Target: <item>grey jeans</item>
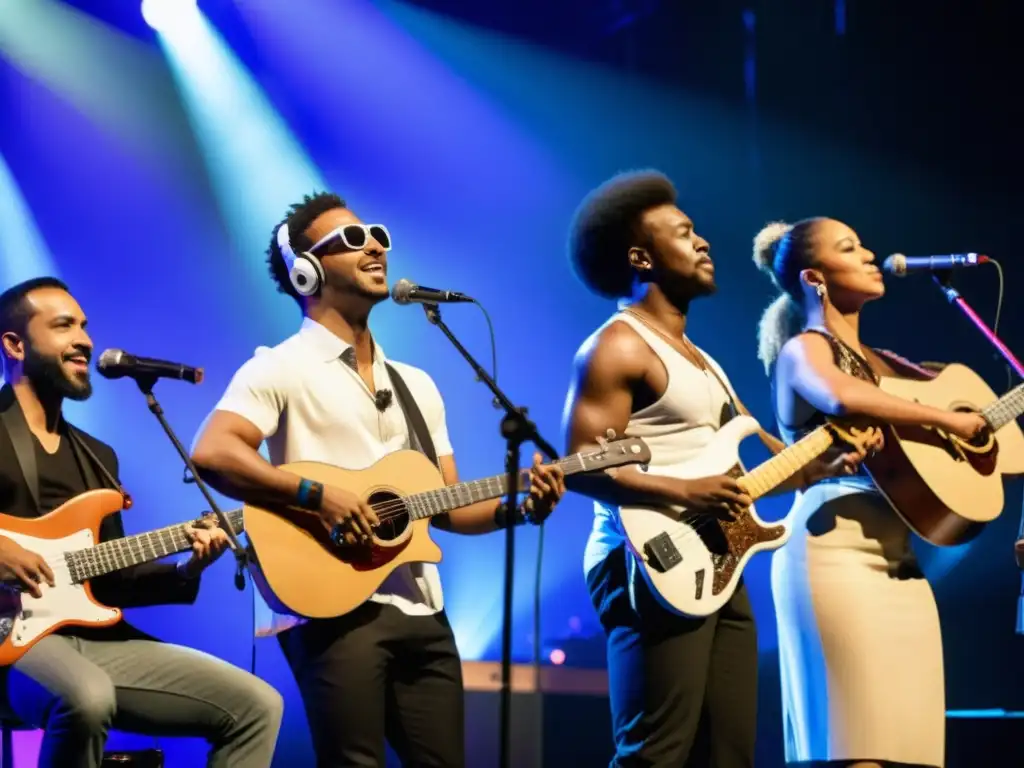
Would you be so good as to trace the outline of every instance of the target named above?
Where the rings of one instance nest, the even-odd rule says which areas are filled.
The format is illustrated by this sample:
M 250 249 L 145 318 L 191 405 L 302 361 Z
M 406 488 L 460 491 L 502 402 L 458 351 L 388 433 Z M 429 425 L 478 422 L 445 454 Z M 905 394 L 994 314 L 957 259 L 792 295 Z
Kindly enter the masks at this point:
M 210 768 L 265 768 L 270 767 L 283 712 L 283 699 L 270 685 L 240 669 L 204 653 L 179 646 L 141 639 L 97 641 L 54 635 L 43 638 L 11 668 L 8 674 L 8 696 L 12 710 L 26 723 L 45 729 L 39 764 L 42 768 L 99 768 L 109 728 L 156 736 L 189 736 L 205 738 L 212 746 L 208 761 Z

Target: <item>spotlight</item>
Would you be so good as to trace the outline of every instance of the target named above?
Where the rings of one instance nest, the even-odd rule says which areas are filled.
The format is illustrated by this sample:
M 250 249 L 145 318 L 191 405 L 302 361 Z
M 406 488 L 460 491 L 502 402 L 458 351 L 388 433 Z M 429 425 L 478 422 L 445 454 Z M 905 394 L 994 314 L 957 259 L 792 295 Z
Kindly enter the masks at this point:
M 179 21 L 195 13 L 197 9 L 196 0 L 142 0 L 141 11 L 143 18 L 150 27 L 158 31 L 165 31 Z
M 562 665 L 566 660 L 566 655 L 564 651 L 556 648 L 550 652 L 549 659 L 553 665 Z

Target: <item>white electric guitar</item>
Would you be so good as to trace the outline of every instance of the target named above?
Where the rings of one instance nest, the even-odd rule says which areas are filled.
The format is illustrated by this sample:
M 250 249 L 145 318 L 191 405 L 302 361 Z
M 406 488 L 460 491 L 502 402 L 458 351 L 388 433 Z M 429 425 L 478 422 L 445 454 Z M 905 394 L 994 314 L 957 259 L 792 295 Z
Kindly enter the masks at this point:
M 653 593 L 664 607 L 677 614 L 690 617 L 705 617 L 719 610 L 735 591 L 744 567 L 754 554 L 779 548 L 789 539 L 790 529 L 786 521 L 767 525 L 751 507 L 727 520 L 705 511 L 691 511 L 679 506 L 623 506 L 620 510 L 621 524 L 642 572 Z M 751 416 L 739 415 L 724 425 L 697 458 L 671 467 L 650 467 L 652 473 L 683 479 L 723 475 L 735 477 L 739 485 L 754 501 L 777 488 L 838 442 L 860 447 L 867 436 L 858 429 L 840 427 L 830 423 L 819 428 L 748 473 L 741 467 L 738 450 L 743 439 L 758 432 L 759 424 Z

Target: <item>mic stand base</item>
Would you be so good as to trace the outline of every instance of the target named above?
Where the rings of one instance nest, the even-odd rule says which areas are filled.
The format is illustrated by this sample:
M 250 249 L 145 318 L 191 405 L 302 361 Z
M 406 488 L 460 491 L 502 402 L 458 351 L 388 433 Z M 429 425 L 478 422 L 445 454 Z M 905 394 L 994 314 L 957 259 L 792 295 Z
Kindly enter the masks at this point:
M 511 768 L 511 669 L 515 540 L 515 515 L 518 505 L 518 491 L 520 452 L 523 443 L 532 442 L 552 460 L 558 460 L 558 453 L 539 434 L 535 425 L 528 419 L 525 408 L 515 406 L 502 391 L 491 377 L 458 340 L 443 321 L 437 304 L 424 303 L 423 307 L 428 320 L 439 328 L 473 369 L 478 379 L 491 390 L 496 405 L 506 410 L 501 423 L 501 433 L 506 441 L 506 477 L 507 487 L 506 504 L 505 553 L 502 640 L 499 744 L 499 768 Z
M 225 531 L 236 559 L 237 568 L 234 581 L 236 588 L 240 591 L 245 590 L 244 574 L 247 563 L 247 553 L 238 540 L 235 532 L 226 516 L 214 499 L 207 485 L 201 478 L 192 460 L 165 417 L 162 407 L 153 393 L 156 377 L 140 377 L 134 380 L 145 397 L 148 408 L 155 416 L 169 439 L 184 462 L 217 519 L 221 528 Z

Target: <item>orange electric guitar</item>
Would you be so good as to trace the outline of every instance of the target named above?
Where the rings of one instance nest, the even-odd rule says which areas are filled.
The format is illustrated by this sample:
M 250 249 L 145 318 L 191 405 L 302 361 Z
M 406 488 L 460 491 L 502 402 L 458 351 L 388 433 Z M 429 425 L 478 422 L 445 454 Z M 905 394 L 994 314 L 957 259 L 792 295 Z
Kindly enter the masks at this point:
M 44 516 L 31 519 L 0 515 L 0 535 L 12 539 L 28 550 L 39 554 L 49 565 L 54 575 L 55 587 L 41 586 L 41 599 L 21 590 L 20 582 L 3 582 L 0 586 L 0 667 L 14 663 L 39 640 L 63 626 L 109 626 L 121 619 L 121 609 L 101 605 L 92 595 L 89 580 L 115 571 L 189 550 L 192 545 L 184 529 L 194 521 L 97 544 L 100 525 L 105 517 L 123 509 L 123 495 L 115 490 L 99 489 L 80 494 Z M 242 511 L 236 510 L 226 514 L 236 533 L 241 531 Z

